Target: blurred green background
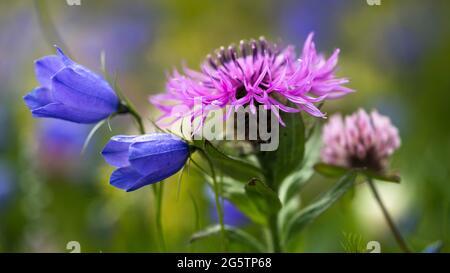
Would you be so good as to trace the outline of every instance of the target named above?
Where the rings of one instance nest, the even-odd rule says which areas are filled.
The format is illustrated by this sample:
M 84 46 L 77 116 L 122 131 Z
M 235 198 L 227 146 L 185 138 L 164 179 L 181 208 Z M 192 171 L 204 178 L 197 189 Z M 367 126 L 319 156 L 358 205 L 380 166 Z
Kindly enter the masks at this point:
M 121 87 L 146 117 L 155 117 L 156 113 L 147 100 L 148 95 L 163 91 L 167 72 L 185 62 L 196 69 L 207 53 L 221 46 L 264 35 L 269 39 L 284 45 L 293 43 L 299 51 L 307 34 L 314 30 L 317 48 L 329 55 L 336 46 L 341 49 L 338 75 L 351 78 L 350 87 L 358 91 L 342 99 L 328 103 L 324 109 L 330 114 L 337 112 L 349 113 L 360 107 L 368 109 L 374 108 L 391 117 L 400 130 L 403 145 L 392 160 L 392 167 L 400 172 L 403 179 L 401 185 L 380 183 L 379 187 L 384 200 L 408 241 L 418 252 L 434 241 L 442 241 L 446 252 L 450 252 L 450 179 L 449 175 L 450 135 L 450 75 L 450 1 L 425 1 L 415 0 L 381 1 L 381 6 L 369 6 L 365 0 L 245 1 L 179 0 L 141 1 L 81 0 L 81 6 L 70 6 L 64 1 L 42 1 L 48 10 L 39 17 L 34 0 L 0 2 L 0 252 L 69 252 L 65 245 L 70 241 L 79 241 L 82 252 L 161 252 L 155 230 L 154 201 L 150 186 L 129 194 L 109 186 L 108 179 L 112 169 L 103 162 L 99 151 L 110 137 L 115 134 L 136 133 L 128 116 L 112 121 L 112 132 L 105 127 L 100 129 L 84 154 L 80 153 L 84 140 L 92 127 L 51 120 L 33 120 L 21 97 L 36 86 L 33 60 L 55 52 L 50 43 L 51 35 L 40 27 L 40 23 L 52 20 L 66 48 L 77 62 L 100 72 L 100 52 L 105 51 L 108 71 L 117 75 Z M 380 241 L 382 252 L 399 251 L 366 185 L 361 185 L 319 218 L 289 245 L 288 252 L 344 252 L 348 234 L 353 234 L 363 242 Z M 222 251 L 216 237 L 189 245 L 190 234 L 216 221 L 211 213 L 214 209 L 201 176 L 193 170 L 182 181 L 180 195 L 177 199 L 177 176 L 166 181 L 163 212 L 163 223 L 168 252 L 186 251 L 199 252 Z M 304 205 L 335 182 L 316 175 L 301 194 Z M 261 238 L 260 228 L 246 223 L 245 229 Z M 234 246 L 231 251 L 247 251 Z

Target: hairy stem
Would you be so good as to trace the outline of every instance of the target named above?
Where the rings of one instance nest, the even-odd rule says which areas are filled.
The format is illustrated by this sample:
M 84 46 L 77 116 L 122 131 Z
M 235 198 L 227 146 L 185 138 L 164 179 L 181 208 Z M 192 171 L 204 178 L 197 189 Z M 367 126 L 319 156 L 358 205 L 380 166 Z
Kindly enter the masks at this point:
M 377 190 L 373 181 L 370 177 L 367 177 L 368 183 L 373 194 L 376 200 L 379 205 L 391 231 L 394 236 L 397 243 L 402 250 L 403 252 L 410 253 L 412 252 L 398 229 L 395 224 L 392 218 L 386 208 Z

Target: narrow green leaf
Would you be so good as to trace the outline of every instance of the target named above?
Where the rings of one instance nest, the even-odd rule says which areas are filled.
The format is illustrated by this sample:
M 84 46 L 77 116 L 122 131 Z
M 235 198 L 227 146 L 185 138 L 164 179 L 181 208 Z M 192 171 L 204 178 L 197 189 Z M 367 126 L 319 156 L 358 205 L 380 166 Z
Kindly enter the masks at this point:
M 280 199 L 283 204 L 287 203 L 292 197 L 297 196 L 301 188 L 309 181 L 311 177 L 314 173 L 314 164 L 319 161 L 320 153 L 320 146 L 322 145 L 321 136 L 321 128 L 318 126 L 316 126 L 310 136 L 305 145 L 305 155 L 301 164 L 297 168 L 294 173 L 285 178 L 281 185 L 280 184 L 279 193 Z
M 279 210 L 278 221 L 278 228 L 283 234 L 286 230 L 287 225 L 294 215 L 300 210 L 301 204 L 301 199 L 299 195 L 298 196 L 294 196 L 291 198 L 285 203 L 283 205 L 280 211 Z
M 344 175 L 349 169 L 339 166 L 323 163 L 318 163 L 313 167 L 317 172 L 327 177 L 335 178 Z M 379 173 L 369 170 L 365 169 L 352 169 L 355 171 L 364 175 L 364 176 L 368 176 L 376 180 L 388 182 L 399 183 L 401 179 L 400 179 L 399 175 L 395 174 Z
M 376 180 L 387 182 L 400 183 L 401 179 L 399 175 L 397 174 L 396 174 L 376 173 L 368 170 L 360 170 L 359 172 Z
M 345 194 L 352 186 L 357 176 L 356 172 L 350 172 L 345 175 L 329 190 L 324 194 L 316 201 L 303 209 L 296 214 L 292 218 L 289 222 L 287 226 L 283 239 L 286 243 L 292 235 L 300 231 L 329 208 Z
M 319 173 L 327 177 L 334 178 L 340 177 L 347 173 L 348 171 L 348 169 L 343 167 L 329 164 L 323 163 L 318 163 L 314 165 L 314 169 Z
M 234 158 L 225 154 L 212 145 L 209 141 L 203 140 L 198 141 L 194 141 L 194 145 L 198 148 L 203 150 L 211 159 L 215 167 L 223 174 L 243 183 L 248 181 L 254 178 L 263 179 L 261 170 L 257 167 L 245 161 L 240 159 Z
M 342 247 L 346 253 L 363 253 L 367 252 L 366 248 L 366 244 L 364 242 L 362 235 L 354 233 L 346 233 L 344 232 L 343 234 L 344 240 L 340 242 Z
M 261 151 L 258 156 L 262 167 L 266 172 L 267 179 L 269 184 L 272 188 L 277 188 L 285 178 L 298 168 L 298 167 L 302 162 L 304 154 L 305 138 L 305 130 L 302 115 L 299 113 L 286 113 L 282 112 L 281 116 L 287 126 L 280 126 L 279 131 L 279 146 L 277 150 L 273 151 Z
M 107 120 L 102 120 L 96 124 L 90 131 L 83 144 L 83 146 L 81 152 L 82 156 L 84 154 L 92 138 L 98 130 L 106 121 Z
M 257 179 L 251 179 L 245 186 L 245 191 L 250 199 L 262 213 L 268 216 L 275 214 L 279 211 L 281 207 L 281 203 L 276 193 L 271 189 L 263 182 Z
M 229 226 L 225 226 L 226 236 L 230 242 L 245 246 L 256 252 L 264 252 L 264 246 L 254 237 L 248 233 L 240 229 Z M 220 235 L 221 229 L 219 225 L 213 225 L 206 228 L 193 234 L 190 239 L 190 243 L 207 238 L 214 236 Z

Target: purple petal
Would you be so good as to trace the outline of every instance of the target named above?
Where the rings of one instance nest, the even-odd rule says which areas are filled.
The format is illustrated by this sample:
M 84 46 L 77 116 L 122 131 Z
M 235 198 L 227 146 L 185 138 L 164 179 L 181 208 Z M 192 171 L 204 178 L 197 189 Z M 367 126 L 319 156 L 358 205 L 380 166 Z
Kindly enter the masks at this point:
M 136 138 L 137 136 L 118 135 L 111 138 L 111 140 L 107 143 L 102 152 L 102 154 L 105 159 L 110 165 L 118 167 L 125 167 L 130 165 L 129 160 L 128 162 L 129 148 L 130 146 Z
M 325 116 L 325 114 L 323 113 L 316 107 L 311 103 L 306 103 L 304 104 L 297 104 L 301 109 L 313 116 L 318 117 L 324 118 Z
M 66 66 L 70 66 L 77 65 L 77 64 L 64 54 L 63 50 L 57 46 L 55 46 L 57 53 L 58 56 L 62 63 Z
M 136 140 L 130 147 L 129 154 L 129 160 L 132 166 L 140 173 L 146 175 L 155 172 L 160 172 L 163 176 L 167 175 L 167 177 L 177 172 L 185 163 L 189 154 L 189 147 L 184 141 L 170 134 L 152 134 L 139 137 Z
M 42 86 L 49 88 L 51 88 L 51 78 L 59 71 L 63 68 L 65 67 L 64 63 L 62 62 L 60 57 L 55 55 L 51 55 L 42 58 L 35 61 L 35 72 L 37 79 Z
M 52 78 L 53 95 L 55 100 L 73 108 L 87 110 L 93 112 L 101 113 L 107 116 L 117 111 L 119 100 L 107 82 L 93 74 L 81 69 L 74 70 L 72 67 L 65 67 Z
M 30 110 L 33 110 L 44 106 L 48 104 L 52 103 L 51 94 L 50 90 L 44 87 L 38 87 L 23 97 L 24 100 L 27 106 Z
M 42 107 L 31 110 L 34 117 L 38 117 L 55 118 L 74 122 L 79 123 L 86 123 L 86 124 L 99 122 L 100 121 L 107 117 L 103 114 L 95 112 L 88 112 L 84 110 L 82 111 L 67 106 L 61 103 L 57 103 L 53 102 Z
M 142 187 L 147 185 L 156 183 L 168 177 L 168 176 L 157 171 L 146 176 L 142 176 L 141 174 L 131 167 L 125 167 L 115 170 L 112 174 L 110 180 L 110 184 L 116 187 L 124 190 L 128 192 L 136 190 Z
M 130 191 L 130 189 L 134 188 L 137 181 L 139 181 L 142 177 L 142 175 L 137 172 L 132 168 L 130 167 L 123 167 L 118 169 L 113 172 L 110 178 L 110 184 L 117 188 L 122 189 L 128 191 Z

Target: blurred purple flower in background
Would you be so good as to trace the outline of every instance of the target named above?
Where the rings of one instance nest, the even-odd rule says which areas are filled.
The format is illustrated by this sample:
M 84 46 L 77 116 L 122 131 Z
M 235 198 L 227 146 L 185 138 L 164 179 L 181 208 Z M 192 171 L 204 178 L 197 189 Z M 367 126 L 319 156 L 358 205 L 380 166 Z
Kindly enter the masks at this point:
M 90 11 L 85 9 L 68 9 L 66 16 L 61 20 L 67 33 L 72 33 L 72 35 L 66 37 L 63 32 L 63 37 L 76 53 L 93 66 L 99 64 L 100 54 L 103 50 L 106 55 L 106 65 L 109 72 L 114 74 L 116 72 L 122 73 L 128 70 L 135 71 L 139 66 L 135 63 L 142 60 L 146 48 L 150 44 L 155 22 L 155 15 L 150 12 L 153 10 L 148 8 L 148 3 L 133 1 L 133 5 L 127 5 L 126 11 L 122 9 L 121 1 L 115 1 L 120 4 L 116 7 L 112 0 L 108 8 L 108 12 L 98 13 L 87 16 Z M 84 18 L 80 22 L 79 18 Z
M 352 1 L 340 0 L 291 0 L 286 1 L 280 1 L 281 6 L 280 23 L 280 31 L 289 41 L 293 41 L 295 44 L 300 43 L 305 36 L 313 30 L 320 35 L 317 38 L 320 44 L 330 45 L 339 38 L 339 24 L 346 15 L 346 11 L 352 10 L 350 6 Z
M 70 59 L 57 47 L 57 55 L 52 55 L 41 58 L 35 62 L 35 70 L 37 79 L 40 85 L 24 97 L 24 101 L 32 113 L 34 117 L 51 118 L 55 118 L 80 123 L 96 123 L 106 118 L 116 112 L 119 107 L 119 99 L 107 81 L 88 69 L 74 62 Z
M 80 157 L 84 142 L 90 130 L 90 126 L 78 124 L 61 120 L 53 119 L 47 119 L 41 121 L 36 129 L 36 135 L 38 146 L 38 154 L 40 159 L 38 163 L 40 167 L 51 173 L 67 174 L 71 172 L 76 172 L 86 160 L 75 160 Z
M 121 135 L 112 137 L 103 149 L 102 154 L 105 159 L 109 164 L 118 168 L 112 174 L 110 180 L 110 184 L 116 187 L 128 191 L 133 191 L 147 185 L 159 182 L 171 176 L 180 170 L 184 165 L 189 155 L 189 147 L 186 142 L 172 134 L 160 133 L 154 133 L 140 136 L 131 136 Z
M 0 161 L 0 213 L 2 210 L 7 204 L 11 198 L 14 190 L 13 180 L 12 173 L 9 169 L 7 165 L 2 161 Z
M 19 77 L 21 66 L 28 61 L 32 53 L 29 49 L 29 45 L 34 43 L 35 39 L 40 35 L 38 28 L 34 23 L 33 18 L 33 11 L 22 5 L 23 6 L 18 5 L 18 7 L 8 10 L 8 13 L 2 13 L 0 20 L 0 102 L 0 106 L 3 102 L 7 94 L 14 93 L 13 87 L 16 82 L 22 84 L 23 82 L 23 75 Z M 14 41 L 12 41 L 12 37 L 14 37 Z
M 0 128 L 3 128 L 0 132 L 0 152 L 4 151 L 7 147 L 8 143 L 8 138 L 10 134 L 7 128 L 10 128 L 10 114 L 7 107 L 3 106 L 0 105 Z
M 225 198 L 220 199 L 222 205 L 223 213 L 223 220 L 225 225 L 234 226 L 236 227 L 243 226 L 251 222 L 235 205 Z M 206 187 L 206 192 L 207 198 L 210 204 L 210 215 L 211 219 L 215 222 L 219 222 L 219 218 L 217 213 L 217 209 L 215 206 L 215 199 L 213 190 L 209 187 Z
M 446 24 L 443 19 L 449 15 L 432 5 L 425 6 L 409 5 L 403 5 L 401 11 L 385 21 L 380 23 L 383 29 L 378 33 L 378 48 L 384 49 L 382 55 L 387 56 L 386 60 L 391 64 L 394 63 L 408 68 L 408 73 L 415 68 L 419 69 L 420 66 L 413 66 L 429 55 L 430 50 L 434 47 L 439 46 L 439 40 L 441 33 L 439 29 L 435 25 Z
M 322 150 L 322 159 L 325 163 L 352 168 L 368 168 L 371 170 L 379 172 L 384 170 L 387 165 L 389 158 L 400 145 L 400 139 L 397 128 L 392 125 L 389 118 L 380 114 L 375 110 L 369 114 L 361 109 L 355 113 L 344 118 L 339 114 L 333 115 L 323 129 L 323 138 L 324 146 Z

